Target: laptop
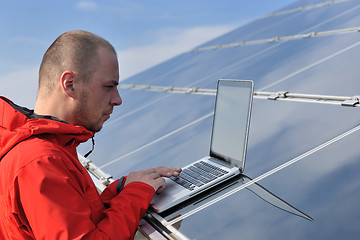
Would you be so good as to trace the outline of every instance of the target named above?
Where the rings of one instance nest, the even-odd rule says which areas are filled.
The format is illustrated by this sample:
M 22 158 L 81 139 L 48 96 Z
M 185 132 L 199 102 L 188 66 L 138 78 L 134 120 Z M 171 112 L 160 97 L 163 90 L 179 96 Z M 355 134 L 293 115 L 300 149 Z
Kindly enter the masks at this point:
M 239 80 L 219 79 L 217 86 L 217 91 L 214 114 L 209 156 L 204 157 L 182 168 L 182 171 L 178 177 L 165 178 L 166 184 L 166 188 L 160 193 L 155 195 L 151 203 L 151 207 L 159 214 L 227 180 L 236 176 L 244 171 L 247 143 L 250 121 L 251 110 L 253 95 L 253 81 L 249 80 Z

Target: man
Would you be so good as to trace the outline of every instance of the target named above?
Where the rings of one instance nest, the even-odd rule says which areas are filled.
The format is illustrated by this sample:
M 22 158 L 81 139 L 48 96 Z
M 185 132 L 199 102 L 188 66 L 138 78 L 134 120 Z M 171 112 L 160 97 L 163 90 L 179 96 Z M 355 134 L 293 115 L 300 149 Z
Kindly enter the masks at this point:
M 87 172 L 79 162 L 77 157 L 76 148 L 81 142 L 85 142 L 101 129 L 103 124 L 110 116 L 114 107 L 123 103 L 117 88 L 119 81 L 119 71 L 116 53 L 112 45 L 100 37 L 86 31 L 70 31 L 57 38 L 44 55 L 39 72 L 39 88 L 34 111 L 20 107 L 2 96 L 0 100 L 0 239 L 130 239 L 134 237 L 139 222 L 149 205 L 155 192 L 163 190 L 165 182 L 163 177 L 178 176 L 181 169 L 165 167 L 158 167 L 130 173 L 123 181 L 117 181 L 109 185 L 100 196 Z

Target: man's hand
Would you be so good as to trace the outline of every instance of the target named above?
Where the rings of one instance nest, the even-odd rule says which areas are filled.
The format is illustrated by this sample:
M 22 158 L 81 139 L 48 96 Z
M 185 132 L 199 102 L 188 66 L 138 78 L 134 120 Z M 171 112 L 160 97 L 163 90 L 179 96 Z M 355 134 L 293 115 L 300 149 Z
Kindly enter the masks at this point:
M 124 186 L 132 182 L 143 182 L 147 184 L 152 186 L 154 188 L 155 192 L 161 192 L 165 187 L 165 181 L 163 177 L 170 177 L 172 176 L 177 177 L 181 171 L 181 169 L 179 168 L 163 167 L 154 167 L 156 168 L 151 168 L 142 170 L 135 172 L 130 172 L 127 177 Z

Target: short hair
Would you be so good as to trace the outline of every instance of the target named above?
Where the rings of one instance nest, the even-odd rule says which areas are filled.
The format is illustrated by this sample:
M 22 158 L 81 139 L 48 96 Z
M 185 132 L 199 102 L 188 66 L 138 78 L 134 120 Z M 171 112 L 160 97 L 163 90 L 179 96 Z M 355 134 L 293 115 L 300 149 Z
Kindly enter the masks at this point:
M 51 45 L 44 54 L 39 71 L 39 85 L 38 89 L 44 91 L 44 90 L 48 93 L 52 91 L 62 73 L 67 70 L 73 70 L 85 81 L 91 78 L 94 70 L 94 67 L 98 59 L 98 51 L 99 47 L 103 47 L 111 51 L 116 55 L 116 52 L 113 46 L 106 40 L 90 32 L 79 30 L 73 30 L 65 33 L 59 36 Z

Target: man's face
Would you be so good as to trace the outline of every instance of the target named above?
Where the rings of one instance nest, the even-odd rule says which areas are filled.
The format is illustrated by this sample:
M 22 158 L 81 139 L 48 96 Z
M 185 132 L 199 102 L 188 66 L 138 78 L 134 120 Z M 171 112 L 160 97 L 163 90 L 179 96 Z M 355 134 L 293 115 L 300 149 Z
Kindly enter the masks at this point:
M 117 58 L 115 54 L 107 49 L 101 47 L 97 50 L 99 55 L 97 64 L 95 64 L 92 78 L 82 83 L 82 91 L 81 96 L 75 117 L 75 124 L 83 126 L 87 129 L 94 132 L 100 131 L 104 122 L 109 119 L 114 107 L 120 105 L 122 101 L 117 88 L 119 81 L 119 71 Z

